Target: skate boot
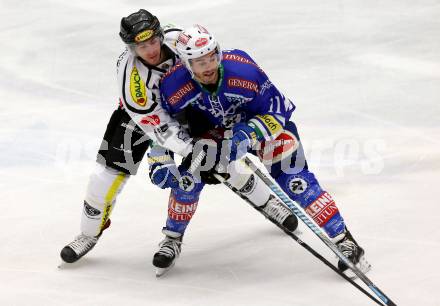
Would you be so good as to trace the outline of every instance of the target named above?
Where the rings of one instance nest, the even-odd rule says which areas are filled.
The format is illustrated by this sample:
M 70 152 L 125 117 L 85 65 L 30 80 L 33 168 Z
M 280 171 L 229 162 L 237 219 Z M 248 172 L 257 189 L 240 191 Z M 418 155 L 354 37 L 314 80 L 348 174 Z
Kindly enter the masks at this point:
M 365 259 L 365 252 L 363 248 L 359 246 L 352 236 L 350 232 L 347 230 L 342 234 L 335 238 L 336 243 L 335 243 L 344 256 L 348 258 L 361 272 L 366 273 L 370 270 L 371 266 Z M 338 265 L 339 270 L 351 278 L 356 278 L 356 274 L 341 260 L 339 260 Z
M 89 236 L 82 234 L 78 235 L 73 241 L 64 247 L 61 251 L 60 255 L 63 261 L 67 263 L 73 263 L 77 261 L 82 257 L 88 253 L 96 244 L 103 231 L 109 227 L 111 222 L 109 218 L 98 236 Z
M 281 224 L 290 231 L 292 232 L 296 230 L 298 226 L 298 221 L 297 217 L 274 196 L 270 195 L 268 202 L 264 205 L 262 210 L 269 215 L 272 219 L 276 220 L 280 224 Z
M 71 263 L 75 262 L 90 251 L 96 244 L 98 240 L 98 237 L 94 237 L 83 235 L 85 234 L 80 234 L 70 243 L 62 249 L 60 255 L 63 261 L 67 263 Z
M 153 264 L 156 268 L 156 276 L 159 277 L 164 274 L 174 266 L 175 262 L 179 255 L 181 250 L 182 238 L 182 234 L 166 230 L 161 231 L 166 235 L 164 239 L 160 242 L 159 247 L 160 247 L 159 251 L 154 254 L 153 260 Z

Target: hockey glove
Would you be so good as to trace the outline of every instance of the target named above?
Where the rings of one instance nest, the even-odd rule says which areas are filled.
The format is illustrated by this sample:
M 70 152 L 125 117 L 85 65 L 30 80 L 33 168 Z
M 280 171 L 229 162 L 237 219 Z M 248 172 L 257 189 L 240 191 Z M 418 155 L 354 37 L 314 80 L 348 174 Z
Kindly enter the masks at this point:
M 175 188 L 179 186 L 178 180 L 175 175 L 177 171 L 174 164 L 170 165 L 170 164 L 163 165 L 157 164 L 150 167 L 149 175 L 152 182 L 154 184 L 162 189 L 171 188 Z M 175 171 L 172 171 L 173 167 Z
M 229 160 L 234 161 L 243 157 L 248 151 L 250 149 L 257 143 L 257 136 L 255 131 L 252 127 L 245 123 L 238 123 L 232 128 L 233 135 L 230 139 L 230 156 Z
M 182 164 L 179 168 L 179 170 L 185 169 L 189 171 L 197 180 L 202 182 L 206 184 L 220 184 L 221 182 L 216 179 L 215 174 L 218 174 L 222 176 L 226 179 L 229 178 L 229 175 L 225 173 L 219 173 L 215 170 L 219 162 L 220 154 L 220 148 L 215 141 L 205 139 L 200 142 L 196 143 L 193 148 L 193 152 L 186 157 L 182 160 Z

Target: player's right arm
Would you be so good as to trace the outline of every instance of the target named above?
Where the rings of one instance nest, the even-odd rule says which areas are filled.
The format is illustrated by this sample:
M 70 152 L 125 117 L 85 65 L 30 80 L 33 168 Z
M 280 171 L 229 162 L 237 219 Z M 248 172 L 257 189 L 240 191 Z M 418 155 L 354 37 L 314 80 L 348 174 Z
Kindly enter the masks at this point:
M 180 113 L 189 105 L 198 99 L 201 95 L 200 89 L 196 85 L 189 72 L 182 63 L 178 63 L 163 76 L 160 82 L 161 103 L 163 108 L 172 116 L 174 116 Z

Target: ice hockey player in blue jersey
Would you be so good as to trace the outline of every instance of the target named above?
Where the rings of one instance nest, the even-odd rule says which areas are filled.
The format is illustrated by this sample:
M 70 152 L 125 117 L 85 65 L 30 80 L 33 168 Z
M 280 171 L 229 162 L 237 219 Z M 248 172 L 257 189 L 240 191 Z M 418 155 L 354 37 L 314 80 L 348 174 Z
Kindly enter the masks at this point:
M 163 76 L 160 87 L 163 106 L 173 117 L 190 108 L 195 117 L 203 116 L 212 127 L 232 130 L 232 136 L 228 142 L 229 162 L 242 158 L 248 152 L 257 154 L 268 170 L 270 174 L 291 199 L 299 203 L 307 213 L 335 242 L 343 254 L 366 273 L 370 267 L 364 256 L 364 249 L 360 247 L 346 227 L 345 222 L 330 194 L 321 187 L 314 174 L 309 170 L 300 141 L 296 125 L 290 118 L 295 108 L 294 104 L 280 92 L 263 71 L 247 53 L 237 49 L 222 51 L 214 36 L 199 24 L 186 29 L 179 35 L 176 46 L 181 62 Z M 184 220 L 175 220 L 169 215 L 165 230 L 183 233 L 190 219 Z M 190 188 L 195 203 L 204 185 L 203 181 Z M 172 194 L 189 194 L 183 189 L 178 187 L 173 189 Z M 338 267 L 348 275 L 350 270 L 340 261 Z M 205 178 L 212 179 L 215 168 L 205 173 Z M 191 215 L 196 208 L 192 207 Z
M 113 113 L 108 124 L 98 154 L 96 167 L 89 181 L 81 212 L 81 233 L 61 249 L 60 255 L 64 263 L 74 263 L 91 251 L 110 224 L 110 218 L 114 210 L 118 196 L 131 176 L 136 174 L 143 156 L 149 149 L 148 160 L 154 164 L 150 169 L 156 185 L 166 185 L 161 174 L 178 169 L 167 163 L 170 152 L 186 157 L 193 149 L 193 140 L 176 118 L 172 118 L 162 107 L 160 101 L 159 82 L 164 73 L 176 63 L 177 57 L 174 51 L 178 35 L 181 29 L 172 25 L 162 26 L 158 18 L 146 10 L 141 9 L 121 19 L 119 35 L 126 48 L 117 60 L 116 70 L 119 95 L 117 108 Z M 290 231 L 294 231 L 298 223 L 296 217 L 282 203 L 272 196 L 269 189 L 250 173 L 240 174 L 231 175 L 229 182 L 244 197 L 268 216 L 281 224 Z M 176 188 L 176 200 L 170 203 L 170 215 L 176 220 L 189 220 L 198 202 L 191 202 L 192 196 L 189 191 L 179 192 Z M 161 244 L 161 254 L 176 256 L 180 250 L 181 234 L 177 232 L 166 231 L 167 235 Z M 167 268 L 160 256 L 155 256 L 155 264 L 157 268 Z M 186 183 L 187 189 L 191 187 L 187 178 L 182 176 L 182 186 Z M 166 183 L 177 183 L 177 180 L 170 180 Z M 178 231 L 183 231 L 184 227 L 180 226 Z

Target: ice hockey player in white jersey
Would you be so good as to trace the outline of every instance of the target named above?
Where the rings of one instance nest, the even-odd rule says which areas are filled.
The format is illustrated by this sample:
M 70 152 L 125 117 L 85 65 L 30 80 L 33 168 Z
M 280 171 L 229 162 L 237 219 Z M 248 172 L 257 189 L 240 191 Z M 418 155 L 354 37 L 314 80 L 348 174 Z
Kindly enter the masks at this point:
M 80 235 L 62 249 L 60 255 L 64 262 L 73 263 L 89 252 L 96 244 L 103 231 L 110 226 L 110 217 L 118 195 L 131 175 L 135 175 L 141 161 L 149 147 L 154 143 L 149 159 L 153 161 L 161 161 L 161 165 L 155 165 L 152 178 L 163 187 L 173 183 L 175 187 L 178 181 L 169 180 L 165 183 L 161 174 L 174 172 L 176 177 L 180 176 L 176 166 L 167 163 L 167 158 L 174 152 L 182 156 L 188 156 L 194 148 L 193 140 L 176 119 L 170 117 L 160 104 L 159 79 L 178 61 L 172 49 L 181 30 L 171 26 L 161 27 L 159 20 L 148 11 L 142 9 L 122 19 L 119 34 L 126 47 L 117 62 L 117 75 L 119 91 L 119 107 L 113 113 L 107 126 L 98 155 L 96 168 L 90 177 L 85 197 L 81 218 Z M 230 183 L 238 189 L 242 189 L 247 197 L 270 212 L 272 217 L 294 230 L 298 224 L 296 218 L 279 203 L 271 198 L 269 190 L 256 180 L 252 180 L 253 188 L 247 188 L 251 180 L 249 173 L 232 178 Z M 181 236 L 171 242 L 180 247 Z
M 184 156 L 191 152 L 192 146 L 191 139 L 177 121 L 169 116 L 160 105 L 158 83 L 162 75 L 175 64 L 177 59 L 174 53 L 170 48 L 180 30 L 169 26 L 162 28 L 158 19 L 146 10 L 142 9 L 126 17 L 122 18 L 119 35 L 126 45 L 126 49 L 119 57 L 117 63 L 117 76 L 119 91 L 119 106 L 113 113 L 110 119 L 98 154 L 96 168 L 90 177 L 83 206 L 81 221 L 81 234 L 61 250 L 61 258 L 66 262 L 70 263 L 75 262 L 94 247 L 103 231 L 110 225 L 110 215 L 115 205 L 117 195 L 123 188 L 130 176 L 135 174 L 144 155 L 153 140 Z

